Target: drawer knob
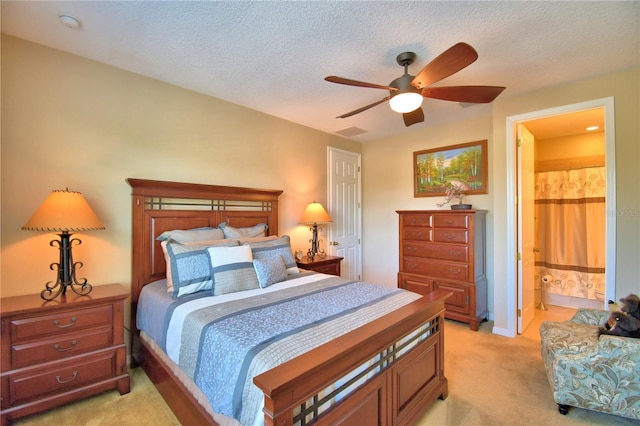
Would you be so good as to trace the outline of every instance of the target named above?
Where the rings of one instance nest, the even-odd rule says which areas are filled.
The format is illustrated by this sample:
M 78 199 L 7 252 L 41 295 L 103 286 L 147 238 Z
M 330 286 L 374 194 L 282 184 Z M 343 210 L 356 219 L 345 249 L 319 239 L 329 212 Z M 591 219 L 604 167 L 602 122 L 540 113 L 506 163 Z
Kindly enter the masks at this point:
M 450 272 L 454 274 L 459 274 L 463 271 L 461 269 L 457 269 L 457 270 L 453 268 L 450 268 L 449 271 Z
M 445 223 L 449 225 L 455 224 L 455 219 L 445 219 Z
M 62 352 L 68 351 L 72 349 L 76 346 L 77 342 L 76 340 L 72 340 L 70 346 L 65 348 L 61 348 L 59 344 L 55 343 L 54 347 L 57 351 Z
M 457 236 L 454 234 L 450 234 L 446 233 L 445 232 L 444 237 L 451 240 L 455 238 Z
M 61 380 L 60 376 L 56 376 L 56 381 L 60 384 L 64 384 L 69 383 L 76 379 L 77 377 L 77 370 L 75 371 L 73 371 L 73 376 L 68 380 Z
M 407 251 L 411 252 L 415 252 L 414 253 L 418 251 L 418 248 L 416 247 L 409 246 L 408 248 L 407 246 Z
M 70 323 L 65 325 L 60 325 L 60 322 L 57 320 L 54 321 L 54 325 L 59 328 L 66 328 L 70 327 L 74 325 L 76 321 L 76 317 L 72 317 Z
M 462 253 L 459 251 L 450 250 L 450 255 L 455 257 L 459 257 Z
M 422 223 L 422 219 L 416 218 L 414 218 L 411 220 L 412 224 L 420 224 Z
M 411 236 L 412 235 L 414 237 L 420 237 L 422 236 L 422 232 L 412 232 Z

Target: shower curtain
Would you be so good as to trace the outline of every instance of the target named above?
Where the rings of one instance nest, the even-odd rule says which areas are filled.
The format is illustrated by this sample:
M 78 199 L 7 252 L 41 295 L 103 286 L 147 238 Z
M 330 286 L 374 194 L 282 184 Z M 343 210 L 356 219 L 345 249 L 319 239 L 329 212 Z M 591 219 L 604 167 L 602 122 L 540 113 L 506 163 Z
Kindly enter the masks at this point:
M 539 250 L 536 257 L 536 274 L 541 277 L 542 287 L 549 293 L 592 299 L 596 299 L 595 293 L 597 288 L 604 289 L 605 279 L 605 202 L 606 184 L 605 167 L 591 167 L 587 168 L 543 172 L 535 173 L 535 194 L 536 246 Z

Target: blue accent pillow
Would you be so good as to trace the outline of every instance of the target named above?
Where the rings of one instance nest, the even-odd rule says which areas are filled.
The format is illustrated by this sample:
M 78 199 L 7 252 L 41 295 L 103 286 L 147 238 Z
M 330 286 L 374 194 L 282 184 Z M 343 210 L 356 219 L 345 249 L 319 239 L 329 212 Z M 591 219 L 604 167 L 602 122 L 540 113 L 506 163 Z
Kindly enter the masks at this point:
M 260 287 L 265 288 L 273 284 L 286 280 L 288 275 L 286 266 L 281 256 L 274 256 L 261 259 L 253 259 L 253 266 L 255 270 Z
M 219 243 L 212 242 L 208 245 L 201 245 L 181 244 L 172 240 L 168 240 L 162 244 L 165 245 L 167 257 L 167 284 L 173 298 L 178 298 L 190 294 L 205 290 L 211 290 L 213 287 L 213 282 L 207 249 L 213 245 L 218 246 L 238 246 L 238 242 L 234 240 L 230 241 L 224 240 Z
M 289 274 L 295 273 L 299 273 L 299 270 L 292 252 L 290 241 L 290 236 L 285 235 L 277 239 L 263 242 L 245 242 L 244 245 L 250 245 L 254 259 L 262 259 L 270 257 L 281 256 Z

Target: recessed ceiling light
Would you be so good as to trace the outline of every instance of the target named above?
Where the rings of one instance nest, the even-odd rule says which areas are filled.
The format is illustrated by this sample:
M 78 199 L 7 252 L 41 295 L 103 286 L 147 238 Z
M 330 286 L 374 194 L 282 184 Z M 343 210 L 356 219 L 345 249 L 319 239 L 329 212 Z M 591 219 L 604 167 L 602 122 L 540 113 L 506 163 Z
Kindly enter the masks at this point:
M 590 126 L 585 129 L 588 131 L 594 131 L 599 129 L 599 126 Z
M 72 29 L 76 29 L 80 27 L 81 26 L 81 22 L 76 18 L 70 15 L 66 14 L 60 14 L 58 17 L 61 23 L 66 26 Z

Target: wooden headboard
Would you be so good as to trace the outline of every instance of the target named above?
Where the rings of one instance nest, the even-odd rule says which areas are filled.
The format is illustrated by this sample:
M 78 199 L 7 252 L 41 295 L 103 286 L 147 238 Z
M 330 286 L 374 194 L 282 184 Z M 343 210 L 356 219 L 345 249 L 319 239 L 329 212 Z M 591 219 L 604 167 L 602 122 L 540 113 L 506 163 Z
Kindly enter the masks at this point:
M 185 229 L 209 226 L 214 227 L 223 222 L 235 227 L 247 227 L 262 223 L 268 224 L 268 235 L 278 235 L 278 199 L 283 191 L 173 182 L 127 178 L 127 183 L 132 187 L 132 275 L 131 286 L 132 304 L 135 309 L 142 288 L 148 283 L 165 278 L 165 262 L 160 243 L 155 238 L 166 230 Z

